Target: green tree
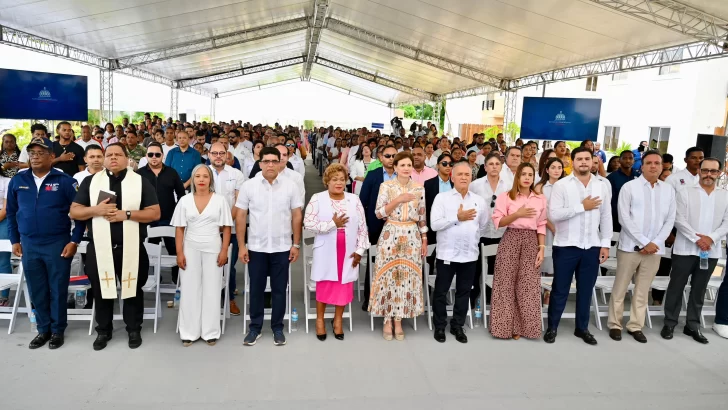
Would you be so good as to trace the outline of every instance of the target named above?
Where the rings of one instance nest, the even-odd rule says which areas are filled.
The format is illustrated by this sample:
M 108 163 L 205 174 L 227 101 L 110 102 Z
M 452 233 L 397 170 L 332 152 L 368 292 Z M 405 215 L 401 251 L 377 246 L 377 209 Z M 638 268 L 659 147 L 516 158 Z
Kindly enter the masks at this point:
M 99 125 L 100 123 L 100 111 L 98 110 L 94 110 L 90 109 L 88 110 L 87 119 L 87 123 L 91 125 Z
M 509 122 L 505 127 L 505 136 L 511 141 L 515 141 L 518 137 L 520 133 L 520 126 L 519 126 L 514 122 Z
M 485 135 L 485 140 L 487 141 L 491 139 L 491 138 L 495 139 L 497 135 L 497 134 L 501 132 L 501 127 L 497 126 L 492 126 L 482 131 Z
M 30 142 L 31 138 L 30 127 L 31 125 L 29 121 L 15 123 L 14 127 L 8 130 L 7 133 L 12 134 L 16 137 L 18 147 L 22 149 Z
M 442 101 L 440 111 L 438 129 L 440 132 L 444 134 L 445 130 L 444 130 L 446 111 L 446 101 Z
M 304 128 L 308 130 L 312 130 L 315 126 L 314 121 L 312 120 L 304 120 Z
M 432 105 L 426 103 L 424 104 L 419 104 L 415 105 L 409 104 L 398 107 L 404 111 L 404 118 L 413 119 L 433 120 L 434 109 Z

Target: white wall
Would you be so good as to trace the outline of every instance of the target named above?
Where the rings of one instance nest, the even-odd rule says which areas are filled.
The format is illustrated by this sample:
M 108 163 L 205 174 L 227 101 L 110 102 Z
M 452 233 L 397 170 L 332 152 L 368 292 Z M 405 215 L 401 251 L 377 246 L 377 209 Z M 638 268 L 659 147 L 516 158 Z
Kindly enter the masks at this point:
M 478 124 L 482 122 L 482 103 L 486 98 L 485 95 L 470 97 L 448 100 L 446 106 L 445 132 L 451 129 L 451 138 L 460 137 L 459 132 L 460 124 Z

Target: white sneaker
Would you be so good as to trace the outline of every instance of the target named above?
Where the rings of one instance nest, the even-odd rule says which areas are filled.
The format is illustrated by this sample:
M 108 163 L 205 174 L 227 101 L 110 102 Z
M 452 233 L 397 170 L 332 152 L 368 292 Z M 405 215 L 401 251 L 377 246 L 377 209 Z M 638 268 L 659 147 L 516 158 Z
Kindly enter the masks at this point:
M 714 332 L 718 334 L 720 337 L 728 339 L 728 325 L 717 324 L 713 324 L 712 328 L 713 328 Z

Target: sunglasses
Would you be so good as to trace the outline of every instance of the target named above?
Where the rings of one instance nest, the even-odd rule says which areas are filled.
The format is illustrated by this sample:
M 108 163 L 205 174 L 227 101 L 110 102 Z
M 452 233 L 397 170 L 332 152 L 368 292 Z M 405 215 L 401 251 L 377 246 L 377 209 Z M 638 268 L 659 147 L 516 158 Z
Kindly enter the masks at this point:
M 452 167 L 455 163 L 453 162 L 443 161 L 439 163 L 441 164 L 440 165 L 444 167 Z
M 388 159 L 393 158 L 397 155 L 395 154 L 383 154 L 383 157 Z
M 494 208 L 496 199 L 497 199 L 497 196 L 496 195 L 492 195 L 492 201 L 490 205 L 491 208 Z
M 147 153 L 147 157 L 150 158 L 158 158 L 162 157 L 162 153 Z
M 295 147 L 295 144 L 285 144 L 286 147 Z

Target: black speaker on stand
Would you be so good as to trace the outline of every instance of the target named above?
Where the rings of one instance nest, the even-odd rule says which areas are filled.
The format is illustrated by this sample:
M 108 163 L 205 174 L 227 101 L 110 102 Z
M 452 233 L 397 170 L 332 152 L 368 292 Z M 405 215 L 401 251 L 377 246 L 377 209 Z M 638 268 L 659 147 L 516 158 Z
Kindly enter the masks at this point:
M 179 116 L 179 120 L 183 123 L 187 122 L 187 114 L 185 113 L 180 113 Z
M 726 147 L 728 144 L 728 137 L 709 134 L 698 134 L 697 139 L 696 146 L 702 149 L 705 157 L 712 157 L 720 159 L 722 162 L 726 157 Z

